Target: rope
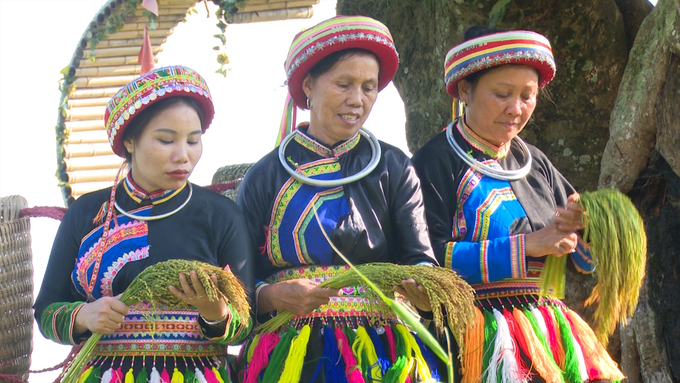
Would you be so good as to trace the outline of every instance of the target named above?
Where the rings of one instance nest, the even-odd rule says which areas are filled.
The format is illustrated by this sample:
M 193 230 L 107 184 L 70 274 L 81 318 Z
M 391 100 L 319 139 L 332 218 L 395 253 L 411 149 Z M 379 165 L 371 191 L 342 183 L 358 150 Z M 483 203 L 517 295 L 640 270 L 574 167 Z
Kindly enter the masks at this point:
M 25 382 L 18 378 L 17 375 L 11 374 L 1 374 L 0 372 L 0 380 L 5 380 L 10 382 L 25 383 Z M 0 364 L 0 368 L 2 368 L 6 366 L 14 364 L 14 362 L 13 361 L 10 361 Z
M 24 208 L 20 210 L 20 217 L 42 217 L 51 218 L 56 220 L 61 221 L 67 210 L 67 208 L 51 206 L 37 206 L 30 208 Z
M 73 360 L 80 350 L 84 344 L 83 343 L 73 346 L 64 361 L 54 366 L 46 368 L 39 370 L 29 370 L 29 373 L 33 374 L 37 374 L 47 372 L 54 371 L 69 365 L 72 360 Z M 62 373 L 55 379 L 53 383 L 60 383 L 65 371 L 62 369 Z

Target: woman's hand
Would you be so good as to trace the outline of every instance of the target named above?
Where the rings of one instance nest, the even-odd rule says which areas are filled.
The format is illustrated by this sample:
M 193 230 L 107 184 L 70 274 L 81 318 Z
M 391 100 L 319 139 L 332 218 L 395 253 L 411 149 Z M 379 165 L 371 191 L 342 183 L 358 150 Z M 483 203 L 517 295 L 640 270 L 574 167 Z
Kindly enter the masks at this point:
M 93 333 L 100 333 L 105 335 L 109 335 L 119 329 L 125 317 L 129 313 L 129 308 L 119 300 L 119 296 L 114 297 L 102 297 L 93 302 L 85 303 L 78 311 L 75 318 L 74 335 L 80 335 L 89 330 Z
M 286 310 L 298 315 L 306 315 L 322 305 L 329 303 L 331 297 L 340 296 L 342 292 L 338 289 L 319 287 L 317 283 L 306 279 L 292 279 L 294 280 L 285 281 L 266 286 L 260 290 L 258 302 L 258 313 L 261 314 L 279 310 Z
M 565 208 L 557 208 L 553 219 L 553 223 L 540 230 L 525 235 L 525 254 L 534 257 L 539 257 L 550 255 L 561 256 L 574 251 L 578 243 L 578 236 L 575 232 L 584 228 L 582 220 L 583 212 L 581 206 L 578 202 L 579 194 L 575 193 L 568 197 L 568 202 Z
M 415 305 L 418 310 L 426 312 L 432 311 L 430 301 L 425 288 L 423 285 L 417 283 L 413 278 L 408 278 L 410 279 L 402 280 L 402 286 L 394 286 L 394 290 L 398 293 L 402 295 L 412 303 Z
M 209 299 L 203 285 L 200 281 L 195 271 L 191 271 L 189 277 L 191 280 L 191 284 L 184 273 L 179 273 L 180 288 L 173 286 L 168 287 L 169 291 L 177 298 L 194 307 L 205 320 L 210 321 L 217 321 L 225 318 L 228 314 L 228 306 L 224 299 L 218 299 L 212 302 Z M 216 277 L 211 275 L 212 282 L 216 282 Z

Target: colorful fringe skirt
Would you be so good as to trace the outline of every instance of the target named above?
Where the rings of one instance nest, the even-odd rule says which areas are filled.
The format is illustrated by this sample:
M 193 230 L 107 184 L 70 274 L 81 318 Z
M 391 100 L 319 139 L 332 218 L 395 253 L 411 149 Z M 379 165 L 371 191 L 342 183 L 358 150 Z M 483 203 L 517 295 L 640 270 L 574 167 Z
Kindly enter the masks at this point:
M 465 337 L 465 346 L 461 360 L 462 380 L 459 376 L 455 381 L 464 383 L 483 382 L 559 382 L 578 383 L 597 380 L 620 381 L 624 376 L 586 322 L 575 312 L 566 307 L 560 300 L 530 294 L 478 299 L 477 316 L 475 323 L 468 327 Z
M 237 370 L 238 381 L 243 383 L 270 382 L 300 382 L 313 383 L 334 382 L 349 383 L 390 382 L 397 383 L 439 381 L 440 376 L 434 354 L 419 338 L 408 330 L 376 295 L 360 286 L 343 288 L 343 295 L 331 298 L 331 302 L 307 315 L 295 317 L 285 326 L 273 333 L 263 333 L 252 336 L 243 347 Z M 349 266 L 312 266 L 281 271 L 267 279 L 270 284 L 287 280 L 304 278 L 320 282 L 349 269 Z
M 76 381 L 78 383 L 103 382 L 101 383 L 176 382 L 225 383 L 231 382 L 227 364 L 227 346 L 214 343 L 204 337 L 197 321 L 197 312 L 192 310 L 183 310 L 156 308 L 153 312 L 153 321 L 146 320 L 150 310 L 142 305 L 133 305 L 124 320 L 122 328 L 110 335 L 105 335 L 97 344 L 88 366 Z

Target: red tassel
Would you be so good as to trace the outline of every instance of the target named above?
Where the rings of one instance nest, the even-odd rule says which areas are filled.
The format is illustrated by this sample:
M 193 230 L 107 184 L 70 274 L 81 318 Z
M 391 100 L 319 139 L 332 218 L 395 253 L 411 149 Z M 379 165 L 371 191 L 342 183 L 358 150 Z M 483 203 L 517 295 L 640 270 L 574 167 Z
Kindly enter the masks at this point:
M 141 66 L 141 74 L 147 73 L 154 69 L 154 60 L 152 48 L 148 33 L 147 27 L 148 26 L 144 25 L 144 40 L 138 56 L 138 61 Z M 153 1 L 155 4 L 155 0 Z
M 158 16 L 158 7 L 157 0 L 143 0 L 142 3 L 142 7 L 146 9 L 157 16 Z

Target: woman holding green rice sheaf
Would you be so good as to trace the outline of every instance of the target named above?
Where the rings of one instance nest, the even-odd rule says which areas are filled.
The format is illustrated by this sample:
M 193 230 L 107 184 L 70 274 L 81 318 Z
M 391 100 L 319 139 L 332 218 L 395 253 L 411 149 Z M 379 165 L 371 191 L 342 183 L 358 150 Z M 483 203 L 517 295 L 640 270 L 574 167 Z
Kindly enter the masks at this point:
M 578 234 L 584 227 L 579 195 L 542 152 L 518 137 L 534 111 L 539 90 L 553 79 L 556 67 L 549 41 L 542 35 L 528 31 L 500 31 L 474 26 L 465 32 L 465 41 L 449 50 L 445 65 L 445 80 L 449 94 L 465 103 L 465 112 L 419 150 L 412 159 L 421 181 L 431 242 L 437 258 L 442 266 L 456 271 L 475 288 L 478 308 L 476 323 L 467 331 L 461 369 L 463 382 L 528 381 L 573 382 L 622 380 L 622 374 L 584 321 L 555 297 L 543 293 L 539 277 L 547 256 L 569 257 L 581 272 L 594 272 L 594 262 Z
M 238 375 L 241 382 L 364 382 L 381 380 L 386 382 L 421 381 L 437 376 L 434 355 L 398 321 L 394 313 L 363 285 L 341 289 L 318 287 L 319 283 L 346 272 L 349 268 L 331 245 L 356 265 L 379 262 L 406 265 L 436 265 L 428 238 L 419 183 L 408 157 L 398 149 L 377 140 L 363 126 L 380 91 L 389 83 L 397 70 L 398 58 L 389 30 L 379 21 L 364 16 L 336 16 L 300 33 L 293 40 L 285 66 L 290 97 L 284 117 L 280 146 L 251 167 L 240 187 L 237 203 L 242 207 L 253 243 L 261 252 L 256 258 L 257 313 L 261 323 L 284 310 L 295 314 L 287 324 L 270 333 L 262 333 L 249 340 L 241 355 L 242 370 Z M 406 277 L 395 288 L 425 314 L 431 310 L 425 287 Z M 290 133 L 296 106 L 310 110 L 310 121 Z
M 88 381 L 176 381 L 181 376 L 202 376 L 210 381 L 226 377 L 226 346 L 243 340 L 248 334 L 252 323 L 249 314 L 238 313 L 227 299 L 215 299 L 214 288 L 203 284 L 210 278 L 219 285 L 215 276 L 205 275 L 202 264 L 230 270 L 252 291 L 252 250 L 241 210 L 229 199 L 187 181 L 202 153 L 201 137 L 212 121 L 214 110 L 209 90 L 203 78 L 193 70 L 179 65 L 152 70 L 120 89 L 109 102 L 105 114 L 105 124 L 114 153 L 126 159 L 127 176 L 110 188 L 83 195 L 70 206 L 57 233 L 41 290 L 35 304 L 35 316 L 43 335 L 61 344 L 79 344 L 95 333 L 104 334 L 95 347 L 81 378 Z M 142 302 L 129 307 L 119 299 L 138 274 L 151 266 L 173 259 L 196 261 L 194 270 L 176 271 L 171 286 L 161 273 L 151 277 L 169 297 L 180 303 L 180 307 L 159 301 Z

